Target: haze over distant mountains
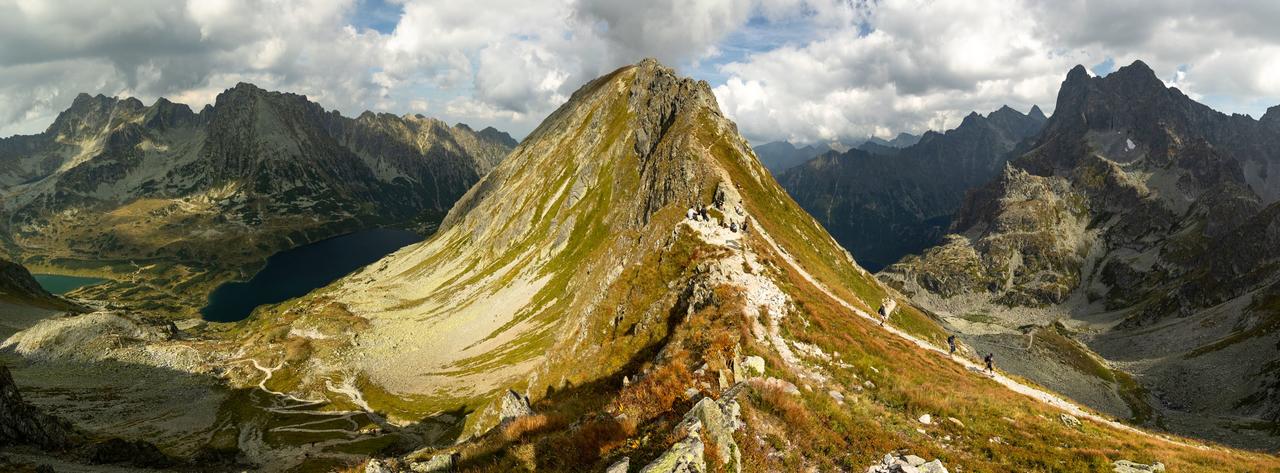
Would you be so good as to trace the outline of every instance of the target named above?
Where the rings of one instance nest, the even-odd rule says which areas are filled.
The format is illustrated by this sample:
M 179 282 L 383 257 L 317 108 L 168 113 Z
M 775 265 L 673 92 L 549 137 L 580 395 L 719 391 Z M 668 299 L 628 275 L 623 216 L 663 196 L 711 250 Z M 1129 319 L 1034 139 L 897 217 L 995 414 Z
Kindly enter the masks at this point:
M 864 146 L 841 153 L 827 153 L 783 173 L 778 179 L 798 203 L 822 223 L 832 235 L 868 269 L 875 271 L 895 262 L 905 255 L 919 252 L 937 242 L 950 224 L 951 216 L 959 209 L 967 191 L 988 181 L 999 173 L 1012 150 L 1023 140 L 1037 133 L 1046 119 L 1037 106 L 1025 115 L 1005 106 L 985 116 L 970 113 L 956 129 L 941 133 L 930 131 L 917 139 L 904 133 L 894 140 L 898 144 L 916 142 L 902 148 L 893 147 L 894 142 L 867 142 Z
M 788 170 L 829 151 L 842 151 L 847 150 L 847 146 L 827 144 L 819 144 L 807 145 L 798 148 L 790 142 L 784 141 L 775 141 L 752 147 L 762 163 L 776 176 L 780 176 Z M 895 154 L 897 150 L 914 144 L 919 141 L 920 136 L 903 132 L 890 140 L 871 137 L 855 147 L 870 152 L 881 154 Z

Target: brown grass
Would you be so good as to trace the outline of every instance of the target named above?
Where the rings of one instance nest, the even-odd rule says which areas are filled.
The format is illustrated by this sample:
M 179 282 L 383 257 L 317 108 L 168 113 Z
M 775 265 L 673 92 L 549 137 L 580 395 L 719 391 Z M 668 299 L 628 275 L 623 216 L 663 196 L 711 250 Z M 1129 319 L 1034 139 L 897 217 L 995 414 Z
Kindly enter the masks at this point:
M 559 419 L 545 414 L 536 414 L 534 415 L 524 416 L 513 419 L 501 427 L 502 437 L 506 442 L 515 442 L 530 434 L 548 430 L 563 428 L 564 422 Z

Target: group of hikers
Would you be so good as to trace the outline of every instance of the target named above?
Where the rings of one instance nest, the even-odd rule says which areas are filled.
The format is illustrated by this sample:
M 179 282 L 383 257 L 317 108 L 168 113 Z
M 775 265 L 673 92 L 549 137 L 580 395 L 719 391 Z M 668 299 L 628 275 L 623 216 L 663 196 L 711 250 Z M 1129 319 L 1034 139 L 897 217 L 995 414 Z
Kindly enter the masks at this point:
M 880 325 L 883 327 L 890 318 L 896 307 L 896 301 L 892 299 L 885 299 L 881 304 L 877 312 L 880 318 Z M 990 375 L 994 374 L 994 353 L 988 353 L 983 356 L 983 362 L 985 366 L 985 372 Z M 947 338 L 949 352 L 949 356 L 954 356 L 957 350 L 957 339 L 954 334 L 950 334 Z
M 695 208 L 689 208 L 686 213 L 686 217 L 690 220 L 707 222 L 712 219 L 708 212 L 707 206 L 702 205 Z M 745 234 L 748 233 L 749 227 L 748 228 L 749 220 L 743 219 L 741 223 L 727 219 L 720 222 L 720 226 L 727 228 L 732 232 L 736 233 L 740 231 Z M 736 210 L 739 215 L 743 214 L 742 210 L 739 206 Z M 719 209 L 719 204 L 715 206 Z M 729 222 L 726 225 L 725 221 Z

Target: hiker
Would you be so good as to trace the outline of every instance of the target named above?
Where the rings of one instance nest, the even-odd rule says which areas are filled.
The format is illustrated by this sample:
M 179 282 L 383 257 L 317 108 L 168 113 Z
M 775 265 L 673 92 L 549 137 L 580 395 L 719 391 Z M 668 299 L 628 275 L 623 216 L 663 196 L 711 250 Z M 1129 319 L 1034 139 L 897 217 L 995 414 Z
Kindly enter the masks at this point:
M 949 355 L 954 355 L 956 348 L 956 338 L 954 334 L 950 334 L 947 339 L 947 342 L 949 346 Z
M 989 353 L 984 357 L 984 361 L 986 368 L 987 374 L 993 374 L 993 353 Z
M 878 310 L 879 317 L 881 317 L 881 324 L 882 328 L 889 319 L 896 308 L 896 301 L 892 299 L 887 299 L 882 302 L 882 304 Z

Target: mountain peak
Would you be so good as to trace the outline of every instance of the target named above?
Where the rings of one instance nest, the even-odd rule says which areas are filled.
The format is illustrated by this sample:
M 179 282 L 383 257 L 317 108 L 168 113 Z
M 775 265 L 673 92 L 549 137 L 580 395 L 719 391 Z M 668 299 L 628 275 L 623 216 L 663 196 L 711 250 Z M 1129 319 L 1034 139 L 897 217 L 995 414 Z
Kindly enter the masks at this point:
M 1082 65 L 1078 64 L 1069 71 L 1066 77 L 1065 82 L 1069 83 L 1081 81 L 1090 79 L 1090 75 L 1087 69 Z
M 1153 70 L 1145 63 L 1139 60 L 1135 60 L 1132 64 L 1122 67 L 1103 79 L 1110 82 L 1117 81 L 1133 86 L 1140 87 L 1166 89 L 1164 83 L 1158 78 Z
M 1035 118 L 1039 120 L 1046 120 L 1047 118 L 1043 112 L 1038 105 L 1033 105 L 1033 106 L 1028 114 L 1030 117 Z
M 1026 118 L 1026 115 L 1013 108 L 1008 105 L 1003 105 L 1002 107 L 986 115 L 987 120 L 998 120 L 1013 119 Z
M 1260 117 L 1260 122 L 1267 124 L 1272 124 L 1276 126 L 1280 126 L 1280 105 L 1276 105 L 1268 108 L 1266 112 Z

